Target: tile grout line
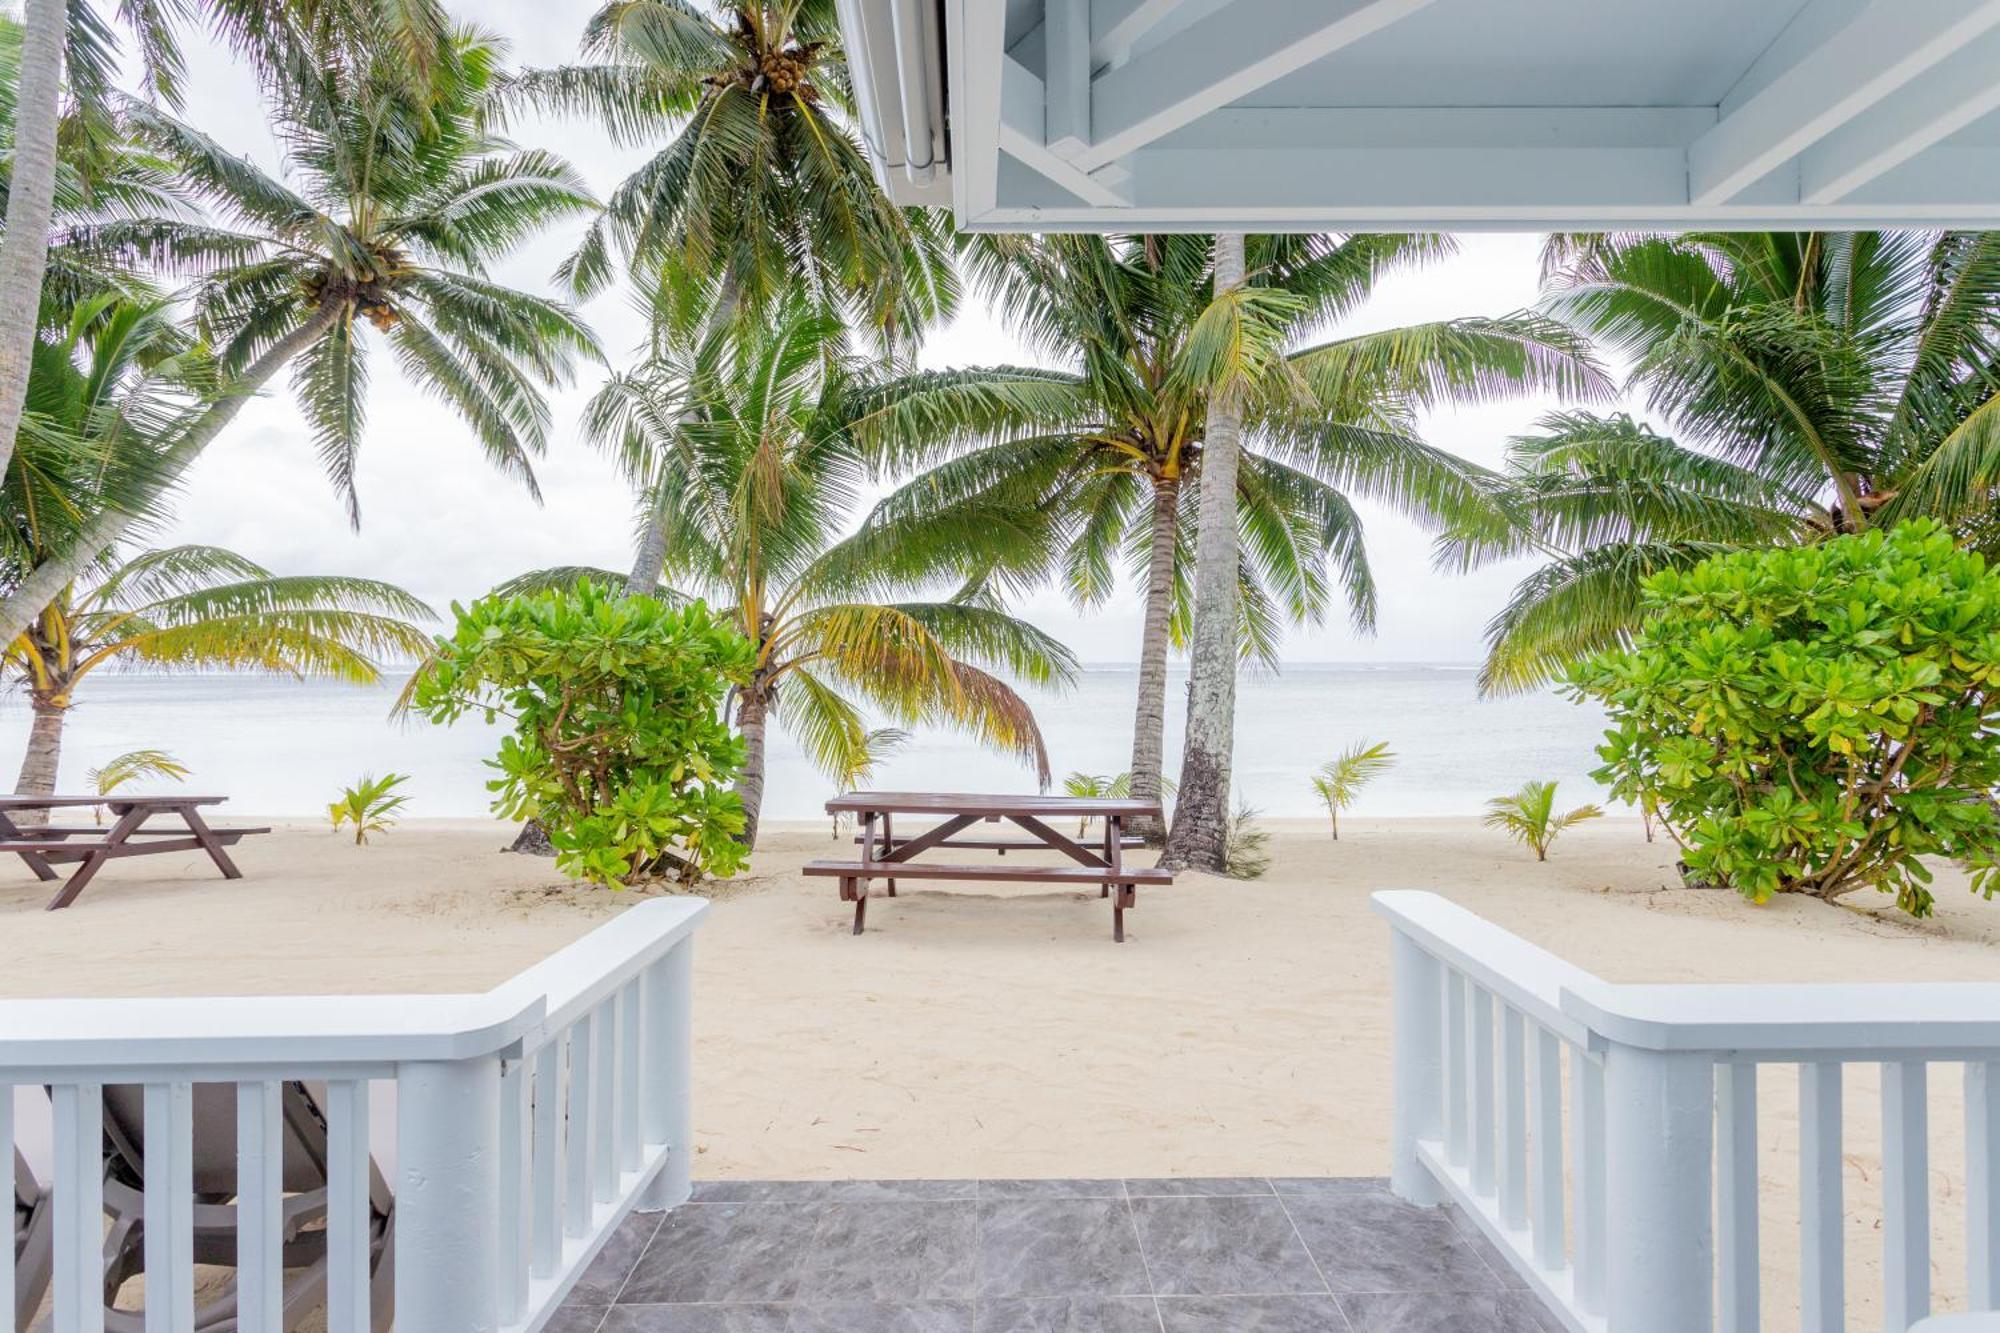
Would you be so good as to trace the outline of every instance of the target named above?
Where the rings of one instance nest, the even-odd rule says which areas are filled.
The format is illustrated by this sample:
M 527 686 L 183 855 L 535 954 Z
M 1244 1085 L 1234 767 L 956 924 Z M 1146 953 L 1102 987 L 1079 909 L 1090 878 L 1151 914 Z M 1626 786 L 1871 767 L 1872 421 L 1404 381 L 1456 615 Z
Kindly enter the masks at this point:
M 1156 1326 L 1165 1333 L 1164 1314 L 1160 1307 L 1158 1294 L 1143 1240 L 1136 1221 L 1136 1216 L 1128 1182 L 1121 1180 L 1119 1185 L 1120 1195 L 1124 1203 L 1128 1220 L 1146 1277 L 1147 1295 L 1154 1308 Z
M 1307 1255 L 1324 1287 L 1343 1326 L 1352 1333 L 1353 1326 L 1337 1294 L 1333 1292 L 1331 1286 L 1317 1257 L 1299 1229 L 1282 1192 L 1278 1191 L 1275 1184 L 1267 1181 L 1271 1186 L 1273 1195 L 1278 1199 L 1280 1207 L 1302 1248 Z
M 656 1224 L 641 1246 L 632 1264 L 607 1303 L 605 1319 L 608 1320 L 609 1309 L 618 1304 L 642 1262 L 665 1227 L 667 1219 L 673 1209 L 663 1209 L 659 1214 Z M 601 1331 L 604 1320 L 600 1320 L 599 1327 Z

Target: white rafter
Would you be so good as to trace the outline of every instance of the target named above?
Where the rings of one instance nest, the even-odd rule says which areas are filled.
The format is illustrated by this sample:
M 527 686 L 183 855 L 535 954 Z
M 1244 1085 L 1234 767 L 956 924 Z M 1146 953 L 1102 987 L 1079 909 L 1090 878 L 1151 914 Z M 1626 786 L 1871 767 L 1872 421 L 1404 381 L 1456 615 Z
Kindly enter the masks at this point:
M 1086 171 L 1106 165 L 1213 111 L 1367 36 L 1429 5 L 1433 0 L 1240 0 L 1186 28 L 1130 61 L 1098 76 L 1092 94 L 1092 144 L 1074 160 Z
M 1044 139 L 1047 99 L 1043 83 L 1032 71 L 1010 56 L 1003 56 L 998 145 L 1001 150 L 1086 203 L 1107 207 L 1123 207 L 1127 201 L 1123 194 L 1051 150 Z
M 1092 66 L 1091 49 L 1092 0 L 1047 0 L 1045 27 L 1046 103 L 1045 142 L 1058 157 L 1073 158 L 1085 150 L 1091 137 L 1090 95 Z
M 1804 203 L 1830 203 L 1846 198 L 1869 183 L 1912 160 L 1952 134 L 2000 108 L 2000 28 L 1995 28 L 1947 58 L 1920 80 L 1908 86 L 1865 116 L 1822 139 L 1802 156 L 1800 166 L 1800 193 Z
M 1696 207 L 1722 205 L 1999 24 L 2000 0 L 1876 0 L 1847 25 L 1741 104 L 1688 151 L 1689 202 Z

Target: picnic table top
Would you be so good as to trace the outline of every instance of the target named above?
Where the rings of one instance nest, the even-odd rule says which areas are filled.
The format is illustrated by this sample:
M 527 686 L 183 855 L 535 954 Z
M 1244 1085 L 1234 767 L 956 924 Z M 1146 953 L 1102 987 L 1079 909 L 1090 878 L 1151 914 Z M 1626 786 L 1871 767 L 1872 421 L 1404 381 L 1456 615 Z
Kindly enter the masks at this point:
M 47 796 L 0 795 L 0 811 L 96 806 L 100 805 L 131 808 L 151 805 L 162 806 L 219 804 L 227 800 L 224 796 L 167 795 Z
M 1161 815 L 1160 801 L 1132 798 L 976 793 L 856 791 L 839 795 L 825 803 L 828 813 L 860 812 L 995 816 L 1130 816 Z

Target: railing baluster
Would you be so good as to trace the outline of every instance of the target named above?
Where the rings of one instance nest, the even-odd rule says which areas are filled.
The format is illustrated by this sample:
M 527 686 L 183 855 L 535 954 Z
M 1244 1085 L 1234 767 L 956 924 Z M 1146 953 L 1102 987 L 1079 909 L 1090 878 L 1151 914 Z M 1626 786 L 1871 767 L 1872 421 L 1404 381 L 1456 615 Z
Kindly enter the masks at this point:
M 590 1234 L 593 1209 L 592 1167 L 595 1155 L 593 1141 L 596 1121 L 592 1112 L 594 1081 L 592 1070 L 595 1014 L 585 1014 L 572 1025 L 567 1035 L 568 1067 L 565 1138 L 565 1178 L 563 1188 L 565 1215 L 565 1235 L 577 1239 Z
M 1445 1109 L 1445 1147 L 1447 1164 L 1462 1168 L 1467 1164 L 1470 1140 L 1468 1121 L 1470 1110 L 1467 1061 L 1467 988 L 1463 974 L 1447 967 L 1445 977 L 1445 1064 L 1446 1086 Z
M 144 1091 L 145 1176 L 143 1241 L 145 1284 L 144 1308 L 146 1333 L 193 1333 L 194 1313 L 192 1086 L 187 1082 L 146 1084 Z
M 14 1217 L 11 1191 L 15 1188 L 16 1161 L 15 1156 L 15 1086 L 0 1081 L 0 1169 L 10 1191 L 8 1243 L 0 1247 L 0 1333 L 14 1333 L 16 1326 L 17 1289 L 14 1250 L 18 1242 L 13 1233 Z
M 592 1197 L 596 1203 L 609 1203 L 617 1197 L 616 1126 L 619 1100 L 617 1052 L 619 1043 L 616 1028 L 622 1016 L 613 996 L 600 1004 L 594 1015 L 592 1069 L 596 1084 L 592 1096 L 593 1132 Z
M 1554 1033 L 1537 1027 L 1535 1031 L 1533 1077 L 1529 1087 L 1529 1122 L 1532 1126 L 1532 1221 L 1535 1261 L 1544 1271 L 1553 1273 L 1565 1267 L 1562 1069 L 1561 1041 Z
M 1845 1329 L 1842 1123 L 1843 1115 L 1842 1065 L 1822 1062 L 1800 1065 L 1801 1315 L 1801 1333 L 1841 1333 Z
M 620 1174 L 638 1170 L 643 1162 L 639 1113 L 642 1084 L 642 1039 L 641 983 L 636 977 L 618 991 L 619 1023 L 619 1093 L 616 1132 L 616 1165 Z
M 1898 1333 L 1930 1313 L 1927 1097 L 1927 1069 L 1922 1061 L 1895 1061 L 1882 1065 L 1884 1196 L 1884 1327 Z
M 504 1063 L 500 1086 L 500 1141 L 499 1214 L 500 1246 L 498 1309 L 502 1323 L 516 1322 L 526 1311 L 533 1242 L 532 1179 L 531 1067 L 526 1060 L 510 1060 Z
M 1495 1191 L 1495 1082 L 1494 997 L 1482 987 L 1470 984 L 1468 991 L 1471 1008 L 1470 1021 L 1471 1060 L 1470 1073 L 1472 1116 L 1471 1175 L 1473 1191 L 1484 1199 Z
M 1587 1314 L 1602 1314 L 1605 1308 L 1605 1244 L 1607 1227 L 1605 1181 L 1605 1114 L 1602 1066 L 1580 1048 L 1571 1047 L 1571 1139 L 1573 1155 L 1573 1183 L 1575 1290 L 1579 1306 Z
M 369 1333 L 371 1318 L 372 1227 L 369 1084 L 366 1080 L 338 1080 L 327 1085 L 328 1183 L 328 1211 L 325 1225 L 328 1261 L 327 1290 L 327 1326 L 330 1333 Z
M 103 1238 L 103 1105 L 101 1084 L 56 1084 L 52 1089 L 55 1171 L 53 1183 L 55 1221 L 53 1283 L 55 1333 L 102 1333 L 104 1326 L 102 1254 Z
M 282 1195 L 284 1159 L 281 1116 L 282 1083 L 256 1080 L 237 1084 L 238 1173 L 237 1178 L 237 1290 L 239 1325 L 243 1333 L 282 1333 L 283 1264 L 282 1259 Z
M 1516 1229 L 1527 1225 L 1527 1140 L 1525 1028 L 1522 1014 L 1496 997 L 1501 1019 L 1499 1131 L 1500 1147 L 1500 1211 L 1503 1222 Z
M 563 1225 L 563 1044 L 560 1038 L 545 1043 L 532 1058 L 533 1091 L 532 1168 L 533 1219 L 531 1276 L 540 1280 L 555 1276 L 561 1249 Z
M 643 1064 L 646 1087 L 643 1110 L 645 1142 L 664 1146 L 669 1160 L 650 1186 L 640 1206 L 655 1210 L 678 1206 L 689 1198 L 691 1191 L 692 1128 L 691 1111 L 693 939 L 682 940 L 646 972 L 643 982 L 646 1057 Z
M 1756 1333 L 1760 1325 L 1759 1202 L 1757 1136 L 1757 1066 L 1750 1063 L 1721 1063 L 1716 1068 L 1718 1267 L 1719 1271 L 1719 1333 Z
M 2000 1310 L 2000 1062 L 1971 1062 L 1965 1068 L 1967 1215 L 1968 1301 L 1971 1311 Z

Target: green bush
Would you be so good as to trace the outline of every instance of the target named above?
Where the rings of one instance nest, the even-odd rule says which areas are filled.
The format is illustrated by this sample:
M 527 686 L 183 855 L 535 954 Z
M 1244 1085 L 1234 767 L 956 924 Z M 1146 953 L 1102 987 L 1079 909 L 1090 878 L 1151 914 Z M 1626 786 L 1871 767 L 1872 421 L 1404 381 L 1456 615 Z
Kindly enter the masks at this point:
M 750 643 L 698 603 L 674 608 L 649 597 L 619 595 L 587 582 L 561 589 L 482 599 L 468 608 L 454 607 L 457 625 L 411 682 L 408 705 L 437 723 L 450 723 L 468 714 L 513 722 L 492 765 L 501 775 L 487 784 L 501 818 L 542 822 L 564 873 L 612 886 L 671 869 L 686 883 L 704 874 L 727 875 L 742 867 L 749 852 L 737 838 L 746 825 L 740 798 L 728 787 L 744 761 L 744 745 L 721 718 L 725 688 L 746 680 L 753 660 Z
M 1730 887 L 1759 903 L 1780 892 L 1801 892 L 1831 899 L 1868 885 L 1890 894 L 1913 917 L 1930 915 L 1932 874 L 1920 857 L 1953 858 L 1967 864 L 1975 891 L 1993 896 L 2000 827 L 1992 797 L 2000 778 L 2000 745 L 1991 693 L 2000 665 L 2000 577 L 1935 523 L 1919 522 L 1807 546 L 1729 554 L 1646 580 L 1643 618 L 1630 646 L 1587 661 L 1569 680 L 1575 696 L 1601 701 L 1612 719 L 1597 776 L 1621 798 L 1657 813 L 1681 846 L 1689 879 Z

